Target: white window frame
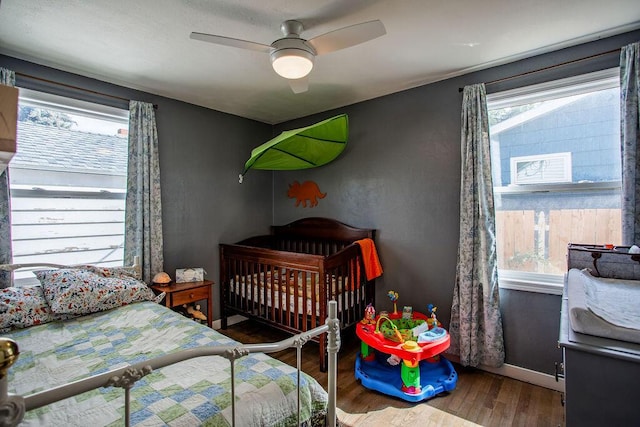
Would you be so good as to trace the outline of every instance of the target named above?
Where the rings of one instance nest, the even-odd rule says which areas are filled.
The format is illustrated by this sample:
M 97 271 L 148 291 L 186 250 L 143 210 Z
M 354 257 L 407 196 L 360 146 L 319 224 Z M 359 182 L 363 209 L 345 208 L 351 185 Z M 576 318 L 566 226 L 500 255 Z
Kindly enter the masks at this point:
M 109 106 L 46 93 L 19 87 L 19 105 L 58 111 L 73 115 L 113 122 L 128 127 L 129 111 Z M 110 200 L 124 200 L 126 195 L 126 176 L 113 175 L 112 179 L 103 186 L 98 187 L 84 186 L 80 187 L 68 185 L 38 185 L 10 183 L 11 197 L 38 198 L 60 198 Z M 14 285 L 21 286 L 38 283 L 35 277 L 30 275 L 25 276 L 23 272 L 19 277 L 14 277 Z M 32 167 L 23 165 L 17 166 L 9 164 L 9 169 L 20 169 L 25 170 L 32 169 Z M 85 175 L 105 176 L 110 175 L 103 171 L 92 171 Z M 54 174 L 63 170 L 53 167 L 48 170 Z M 89 235 L 84 234 L 75 236 L 81 238 L 92 237 Z M 73 170 L 65 168 L 64 172 Z
M 488 110 L 500 109 L 509 106 L 515 106 L 527 104 L 546 99 L 554 95 L 561 97 L 573 94 L 586 93 L 615 87 L 619 87 L 619 69 L 618 67 L 595 72 L 491 94 L 487 94 L 487 104 Z M 557 295 L 563 295 L 564 275 L 556 275 L 508 270 L 499 270 L 499 288 Z M 519 194 L 541 192 L 549 192 L 585 190 L 621 189 L 621 180 L 611 182 L 550 183 L 528 184 L 513 184 L 503 187 L 494 187 L 494 193 L 498 194 L 503 193 Z

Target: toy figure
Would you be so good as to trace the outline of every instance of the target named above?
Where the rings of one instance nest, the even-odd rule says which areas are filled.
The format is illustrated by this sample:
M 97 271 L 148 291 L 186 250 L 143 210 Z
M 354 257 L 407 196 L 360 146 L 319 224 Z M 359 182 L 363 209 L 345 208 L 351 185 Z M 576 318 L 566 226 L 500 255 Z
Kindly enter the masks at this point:
M 391 354 L 387 359 L 387 363 L 392 366 L 397 366 L 402 360 L 399 356 Z
M 433 304 L 428 304 L 427 309 L 430 314 L 431 319 L 431 324 L 432 328 L 434 328 L 438 327 L 438 321 L 436 315 L 436 313 L 437 307 L 433 306 Z
M 375 314 L 376 316 L 375 308 L 371 305 L 373 304 L 368 304 L 365 309 L 365 311 L 364 318 L 360 321 L 364 324 L 375 324 Z
M 413 315 L 413 311 L 411 306 L 404 306 L 402 316 L 403 319 L 412 319 Z
M 187 306 L 186 304 L 182 307 L 186 309 L 186 311 L 188 316 L 190 316 L 193 320 L 200 321 L 206 321 L 207 319 L 206 315 L 203 314 L 200 310 L 200 305 L 198 304 L 194 306 L 191 305 Z
M 399 296 L 398 293 L 392 290 L 389 290 L 387 296 L 389 297 L 393 304 L 394 308 L 393 314 L 397 314 L 397 306 L 396 302 Z

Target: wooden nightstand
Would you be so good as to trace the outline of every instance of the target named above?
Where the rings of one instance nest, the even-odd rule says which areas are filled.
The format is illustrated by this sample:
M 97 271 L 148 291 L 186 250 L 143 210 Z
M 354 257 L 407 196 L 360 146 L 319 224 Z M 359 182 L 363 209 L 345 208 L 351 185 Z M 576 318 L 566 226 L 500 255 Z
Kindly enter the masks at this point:
M 204 281 L 180 283 L 172 283 L 168 285 L 155 284 L 150 287 L 158 293 L 166 292 L 165 302 L 165 306 L 171 308 L 196 302 L 202 300 L 207 300 L 207 325 L 212 328 L 213 309 L 212 298 L 212 291 L 213 281 L 205 280 Z

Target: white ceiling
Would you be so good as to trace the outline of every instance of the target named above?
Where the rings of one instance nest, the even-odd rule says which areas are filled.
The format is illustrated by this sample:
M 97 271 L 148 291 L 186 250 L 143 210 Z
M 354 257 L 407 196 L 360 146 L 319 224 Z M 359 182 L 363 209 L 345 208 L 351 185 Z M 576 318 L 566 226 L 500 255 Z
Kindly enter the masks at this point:
M 209 0 L 0 0 L 0 53 L 45 65 L 272 124 L 343 106 L 529 56 L 640 28 L 640 3 L 636 0 Z M 190 40 L 189 35 L 193 30 L 268 44 L 281 37 L 280 24 L 286 19 L 297 19 L 304 24 L 303 38 L 307 39 L 346 26 L 376 19 L 384 23 L 388 34 L 369 42 L 317 57 L 311 74 L 308 93 L 293 94 L 286 81 L 272 71 L 268 54 Z

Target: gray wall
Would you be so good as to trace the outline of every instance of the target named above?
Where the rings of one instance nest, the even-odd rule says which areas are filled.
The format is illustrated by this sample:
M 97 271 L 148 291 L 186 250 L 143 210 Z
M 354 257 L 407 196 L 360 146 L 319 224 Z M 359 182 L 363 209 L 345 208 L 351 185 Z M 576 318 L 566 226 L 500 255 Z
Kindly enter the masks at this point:
M 640 31 L 630 33 L 428 85 L 278 125 L 275 132 L 302 126 L 342 113 L 349 114 L 350 138 L 347 148 L 337 160 L 321 168 L 302 171 L 274 173 L 274 222 L 280 225 L 305 216 L 328 216 L 356 226 L 378 229 L 377 245 L 385 273 L 376 283 L 377 310 L 392 308 L 386 292 L 391 289 L 399 293 L 399 306 L 410 305 L 423 312 L 429 303 L 436 305 L 439 319 L 448 327 L 455 274 L 459 228 L 460 140 L 461 86 L 491 81 L 589 56 L 617 48 L 640 39 Z M 502 289 L 500 293 L 504 328 L 507 363 L 550 374 L 554 372 L 554 362 L 562 360 L 557 345 L 561 296 Z M 617 66 L 619 54 L 613 54 L 487 86 L 487 91 L 492 92 Z M 294 181 L 314 180 L 327 195 L 315 208 L 295 207 L 295 202 L 286 195 L 287 185 Z
M 272 222 L 272 197 L 271 180 L 248 180 L 240 186 L 238 176 L 252 148 L 271 138 L 272 126 L 266 124 L 215 111 L 190 104 L 102 82 L 0 55 L 0 66 L 28 75 L 124 98 L 144 101 L 158 105 L 156 110 L 161 170 L 165 269 L 173 278 L 177 267 L 203 267 L 208 273 L 206 277 L 217 282 L 219 277 L 218 246 L 219 242 L 234 242 L 249 235 L 265 233 Z M 128 102 L 113 98 L 93 95 L 87 92 L 44 82 L 18 75 L 16 85 L 128 109 Z M 217 284 L 214 289 L 214 318 L 220 318 Z

